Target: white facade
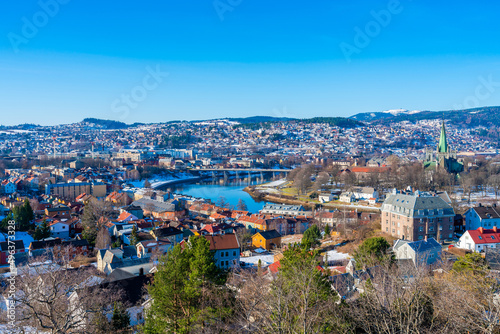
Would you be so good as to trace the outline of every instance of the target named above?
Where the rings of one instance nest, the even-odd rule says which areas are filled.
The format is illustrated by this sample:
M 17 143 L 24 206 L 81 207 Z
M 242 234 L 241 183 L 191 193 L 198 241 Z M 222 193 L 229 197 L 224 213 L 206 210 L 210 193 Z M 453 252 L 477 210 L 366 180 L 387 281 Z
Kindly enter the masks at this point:
M 50 226 L 50 232 L 52 237 L 67 238 L 69 238 L 70 228 L 69 224 L 67 224 L 63 222 L 58 222 L 51 225 Z
M 460 237 L 459 241 L 456 246 L 460 248 L 467 249 L 472 251 L 479 252 L 483 251 L 487 248 L 496 248 L 500 247 L 497 240 L 497 242 L 481 243 L 476 243 L 470 234 L 468 230 Z

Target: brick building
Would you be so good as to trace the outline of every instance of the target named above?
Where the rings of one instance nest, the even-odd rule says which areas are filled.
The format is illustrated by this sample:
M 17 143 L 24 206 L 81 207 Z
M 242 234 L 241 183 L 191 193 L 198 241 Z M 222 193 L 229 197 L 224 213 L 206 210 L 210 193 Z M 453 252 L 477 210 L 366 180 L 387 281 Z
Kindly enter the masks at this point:
M 439 242 L 453 238 L 454 228 L 454 220 L 455 214 L 453 208 L 440 197 L 426 192 L 414 191 L 416 192 L 403 192 L 393 191 L 384 202 L 381 209 L 382 213 L 381 219 L 382 231 L 398 238 L 415 241 L 433 237 Z

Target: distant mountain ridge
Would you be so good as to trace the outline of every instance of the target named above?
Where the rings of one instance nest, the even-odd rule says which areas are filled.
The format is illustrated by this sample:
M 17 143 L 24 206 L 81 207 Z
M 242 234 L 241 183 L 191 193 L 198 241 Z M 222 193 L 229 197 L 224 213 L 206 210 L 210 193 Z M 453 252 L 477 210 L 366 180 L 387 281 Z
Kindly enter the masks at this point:
M 132 127 L 135 127 L 139 125 L 143 125 L 143 123 L 138 123 L 130 124 L 130 125 L 123 122 L 111 120 L 98 119 L 94 118 L 86 118 L 81 122 L 97 125 L 102 127 L 106 129 L 124 129 Z
M 422 120 L 427 120 L 444 119 L 451 122 L 458 127 L 471 128 L 482 126 L 489 128 L 492 127 L 500 127 L 500 107 L 496 106 L 490 107 L 483 107 L 459 110 L 433 111 L 405 111 L 390 113 L 392 112 L 359 113 L 350 117 L 352 119 L 369 123 L 375 125 L 379 124 L 386 125 L 396 122 L 407 121 L 414 122 Z

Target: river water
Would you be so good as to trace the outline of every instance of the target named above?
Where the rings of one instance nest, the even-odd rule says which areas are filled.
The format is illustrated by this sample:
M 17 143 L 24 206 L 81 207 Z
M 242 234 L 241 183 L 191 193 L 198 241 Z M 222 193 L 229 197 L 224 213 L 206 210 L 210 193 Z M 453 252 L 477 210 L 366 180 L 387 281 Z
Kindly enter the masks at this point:
M 218 181 L 214 182 L 207 182 L 195 184 L 180 184 L 171 187 L 172 191 L 179 194 L 187 195 L 199 198 L 209 199 L 215 204 L 221 196 L 225 198 L 225 201 L 236 208 L 239 201 L 241 198 L 245 203 L 248 210 L 252 213 L 258 213 L 263 207 L 266 202 L 257 202 L 247 193 L 243 189 L 249 185 L 255 185 L 267 182 L 259 178 L 258 180 L 253 180 L 250 182 L 242 180 L 231 180 L 230 182 L 222 183 Z

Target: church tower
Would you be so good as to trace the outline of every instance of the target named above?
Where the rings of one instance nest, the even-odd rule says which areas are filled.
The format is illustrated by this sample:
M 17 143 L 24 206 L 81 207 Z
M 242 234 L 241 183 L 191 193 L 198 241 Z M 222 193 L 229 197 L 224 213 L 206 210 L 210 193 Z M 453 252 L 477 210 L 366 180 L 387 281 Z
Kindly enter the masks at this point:
M 447 172 L 456 174 L 462 172 L 464 168 L 462 162 L 458 161 L 457 156 L 457 151 L 451 150 L 449 146 L 448 146 L 444 119 L 443 119 L 440 136 L 436 151 L 426 150 L 426 156 L 424 162 L 424 167 L 437 169 L 444 168 Z
M 440 138 L 439 143 L 437 148 L 437 152 L 440 153 L 444 153 L 448 152 L 448 146 L 447 142 L 445 124 L 443 119 L 441 130 Z

